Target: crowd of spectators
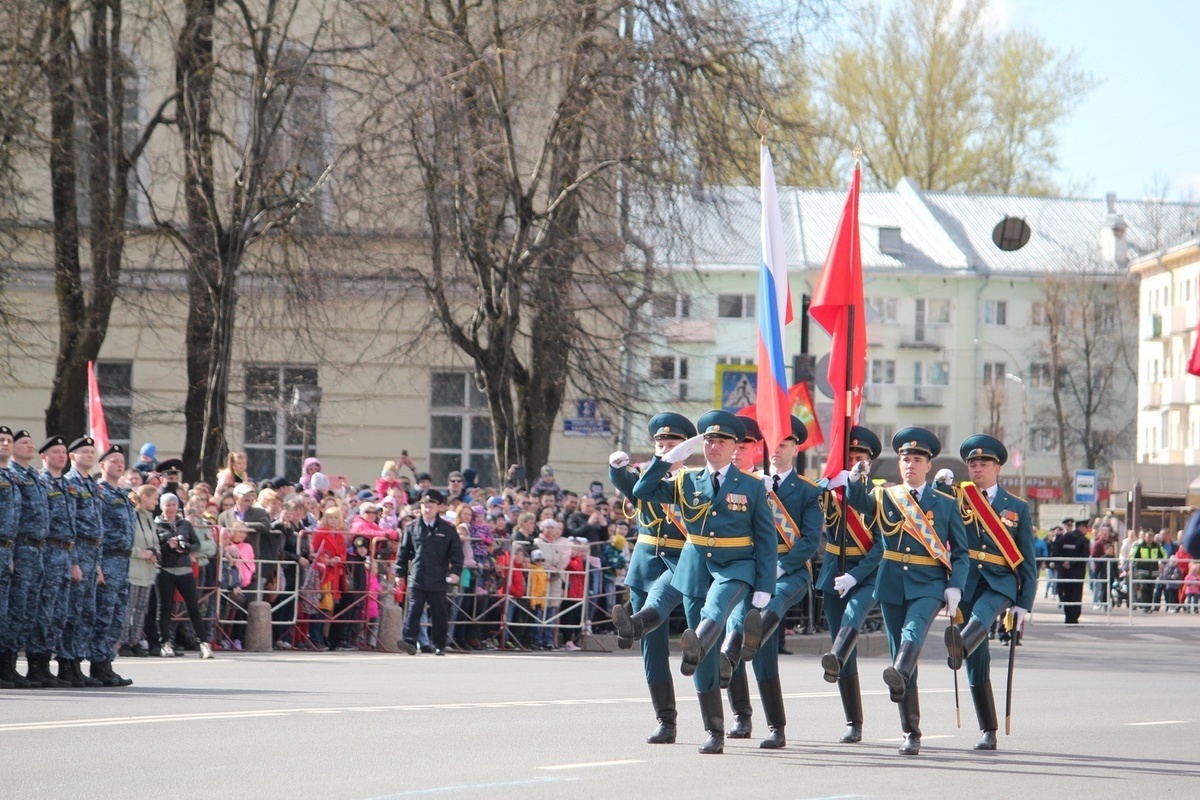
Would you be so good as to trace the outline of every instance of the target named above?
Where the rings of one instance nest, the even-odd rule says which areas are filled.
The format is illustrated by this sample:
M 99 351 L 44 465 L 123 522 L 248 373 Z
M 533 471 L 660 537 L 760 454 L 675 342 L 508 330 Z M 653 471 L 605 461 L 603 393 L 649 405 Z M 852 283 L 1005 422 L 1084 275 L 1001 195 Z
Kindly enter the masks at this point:
M 326 473 L 319 457 L 305 459 L 299 481 L 246 475 L 246 454 L 234 451 L 214 483 L 182 484 L 177 461 L 158 463 L 153 445 L 144 445 L 139 462 L 122 479 L 135 496 L 139 523 L 132 557 L 130 610 L 120 650 L 122 656 L 177 655 L 206 643 L 215 650 L 244 648 L 248 602 L 262 599 L 272 605 L 272 639 L 275 649 L 372 649 L 378 646 L 380 607 L 404 601 L 404 584 L 396 579 L 395 561 L 405 527 L 420 515 L 419 497 L 434 481 L 406 455 L 384 463 L 375 482 L 352 484 L 345 476 Z M 628 508 L 619 496 L 606 497 L 598 482 L 583 496 L 558 485 L 548 465 L 528 489 L 517 484 L 513 469 L 506 487 L 480 487 L 472 469 L 448 474 L 443 516 L 455 527 L 463 546 L 463 570 L 451 600 L 450 646 L 465 650 L 510 649 L 579 650 L 581 636 L 608 628 L 613 603 L 623 599 L 623 578 L 631 545 Z M 191 568 L 164 570 L 164 551 L 155 527 L 176 515 L 195 537 L 182 556 Z M 154 583 L 176 598 L 172 608 L 156 609 Z M 419 647 L 433 651 L 423 630 Z M 159 629 L 170 633 L 160 642 Z

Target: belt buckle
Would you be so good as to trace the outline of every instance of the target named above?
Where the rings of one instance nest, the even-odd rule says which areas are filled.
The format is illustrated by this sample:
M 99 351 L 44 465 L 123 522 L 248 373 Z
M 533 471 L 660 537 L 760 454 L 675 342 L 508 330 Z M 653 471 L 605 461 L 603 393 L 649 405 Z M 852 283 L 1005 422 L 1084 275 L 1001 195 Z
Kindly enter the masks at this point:
M 716 547 L 716 537 L 711 534 L 708 538 L 708 547 Z
M 902 563 L 910 563 L 912 559 L 911 554 L 906 553 L 902 555 Z

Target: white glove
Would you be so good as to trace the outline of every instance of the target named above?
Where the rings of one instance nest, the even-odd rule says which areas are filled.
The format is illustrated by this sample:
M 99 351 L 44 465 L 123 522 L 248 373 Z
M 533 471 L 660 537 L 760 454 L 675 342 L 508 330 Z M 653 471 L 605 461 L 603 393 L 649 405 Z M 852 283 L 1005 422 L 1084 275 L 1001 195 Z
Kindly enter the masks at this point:
M 784 569 L 781 565 L 777 565 L 777 580 L 782 577 L 785 573 Z
M 831 491 L 846 486 L 850 479 L 851 471 L 843 470 L 836 475 L 828 480 L 825 488 Z
M 751 600 L 751 605 L 757 609 L 763 609 L 770 601 L 771 597 L 770 593 L 759 591 L 753 593 Z
M 834 582 L 834 586 L 840 597 L 845 597 L 845 595 L 857 585 L 858 580 L 848 573 L 835 577 Z
M 608 464 L 612 467 L 619 469 L 627 466 L 630 462 L 630 456 L 624 451 L 615 451 L 610 455 Z
M 1019 632 L 1023 632 L 1025 621 L 1031 616 L 1029 611 L 1019 606 L 1014 606 L 1013 609 L 1015 630 Z
M 870 462 L 866 461 L 859 461 L 853 465 L 849 472 L 849 480 L 852 482 L 858 482 L 863 480 L 870 475 Z
M 954 476 L 953 471 L 947 468 L 943 468 L 936 473 L 935 478 L 935 483 L 940 484 L 952 484 L 954 480 Z
M 703 442 L 703 433 L 698 435 L 684 441 L 674 447 L 663 456 L 663 460 L 672 463 L 678 463 L 687 459 Z
M 957 611 L 962 594 L 962 590 L 950 587 L 944 591 L 944 598 L 947 614 L 950 618 L 954 617 Z

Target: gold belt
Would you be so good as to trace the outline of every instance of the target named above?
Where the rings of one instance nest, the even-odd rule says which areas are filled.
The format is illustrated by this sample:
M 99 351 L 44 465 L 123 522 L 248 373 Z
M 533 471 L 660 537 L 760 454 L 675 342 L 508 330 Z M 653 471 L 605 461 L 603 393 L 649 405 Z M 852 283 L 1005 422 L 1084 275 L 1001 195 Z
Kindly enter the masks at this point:
M 848 557 L 860 557 L 866 555 L 860 547 L 851 545 L 845 548 L 845 555 Z M 826 552 L 836 556 L 840 556 L 842 552 L 841 548 L 831 542 L 827 542 L 825 548 Z
M 778 553 L 783 554 L 790 552 L 792 545 L 781 543 L 777 546 Z
M 924 566 L 942 566 L 941 562 L 932 557 L 908 553 L 901 553 L 889 550 L 883 551 L 883 559 L 893 561 Z
M 644 544 L 648 546 L 665 548 L 670 549 L 681 549 L 684 543 L 682 540 L 665 537 L 658 537 L 645 534 L 637 536 L 637 544 Z
M 971 559 L 983 561 L 1001 566 L 1008 567 L 1008 563 L 1001 554 L 988 553 L 984 551 L 974 550 L 969 551 Z
M 713 536 L 706 537 L 690 534 L 688 534 L 688 541 L 697 546 L 704 547 L 729 548 L 738 547 L 750 547 L 754 544 L 751 536 L 731 537 L 727 537 L 721 538 Z

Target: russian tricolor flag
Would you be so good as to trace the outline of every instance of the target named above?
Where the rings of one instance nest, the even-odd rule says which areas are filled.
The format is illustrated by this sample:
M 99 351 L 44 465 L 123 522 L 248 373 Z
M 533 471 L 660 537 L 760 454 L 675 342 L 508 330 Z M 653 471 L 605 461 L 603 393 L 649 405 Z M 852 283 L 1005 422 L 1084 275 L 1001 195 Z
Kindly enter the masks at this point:
M 773 451 L 790 433 L 790 408 L 783 350 L 783 329 L 793 318 L 780 212 L 771 156 L 767 144 L 763 140 L 760 155 L 761 190 L 761 252 L 758 315 L 759 328 L 757 369 L 757 420 L 768 448 Z

